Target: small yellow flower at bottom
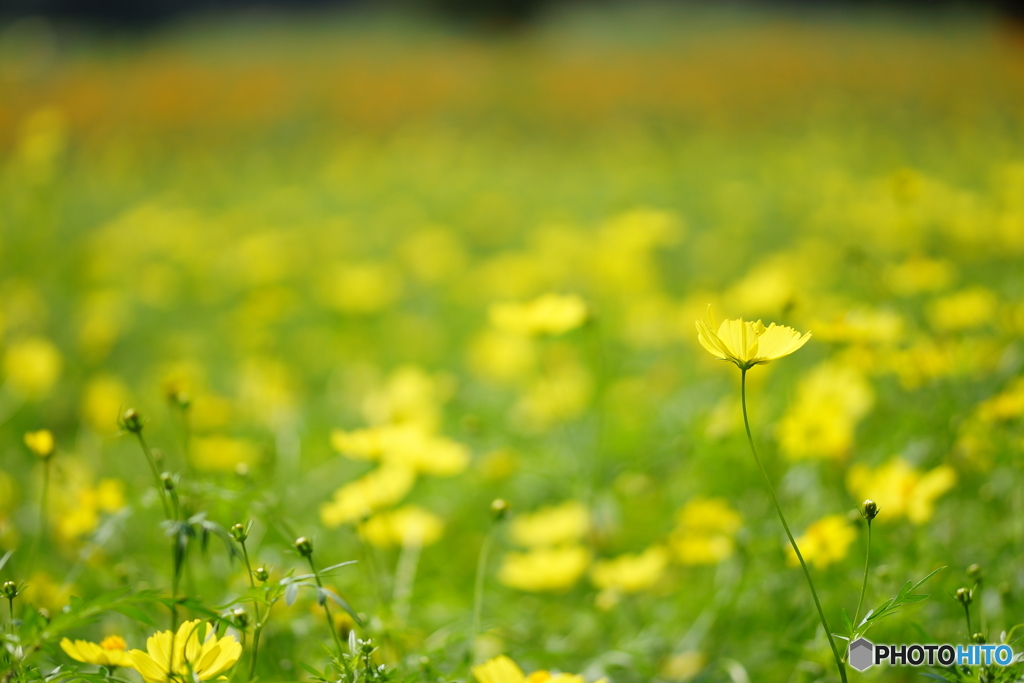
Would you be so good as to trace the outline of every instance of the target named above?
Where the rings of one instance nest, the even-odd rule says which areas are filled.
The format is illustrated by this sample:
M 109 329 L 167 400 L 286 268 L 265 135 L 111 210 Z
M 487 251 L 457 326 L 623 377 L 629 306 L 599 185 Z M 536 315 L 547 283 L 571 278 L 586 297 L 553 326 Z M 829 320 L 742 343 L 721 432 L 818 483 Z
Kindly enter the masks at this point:
M 129 668 L 134 668 L 131 657 L 126 650 L 127 645 L 123 638 L 116 636 L 109 636 L 98 644 L 81 640 L 72 641 L 66 638 L 62 639 L 60 646 L 68 656 L 80 662 L 101 666 L 109 666 Z
M 772 323 L 766 328 L 760 320 L 753 322 L 737 319 L 723 321 L 716 331 L 707 323 L 701 320 L 696 321 L 698 340 L 703 347 L 718 359 L 734 362 L 739 368 L 745 370 L 759 364 L 764 364 L 791 354 L 803 346 L 811 336 L 810 331 L 802 335 L 793 328 Z
M 55 451 L 55 440 L 52 433 L 46 429 L 42 429 L 37 431 L 25 432 L 23 439 L 25 444 L 33 454 L 41 458 L 47 458 Z
M 201 620 L 183 622 L 175 635 L 170 631 L 157 632 L 147 639 L 147 651 L 135 650 L 130 651 L 132 663 L 147 683 L 165 683 L 169 673 L 177 680 L 193 679 L 203 681 L 214 679 L 234 665 L 241 655 L 242 647 L 232 635 L 217 638 L 212 626 L 207 624 L 205 640 L 200 644 L 198 632 L 201 624 Z
M 536 671 L 526 676 L 518 665 L 511 659 L 503 654 L 473 668 L 472 671 L 474 676 L 479 683 L 586 683 L 582 675 L 563 673 L 557 673 L 553 674 L 545 670 Z M 597 683 L 606 683 L 606 679 L 600 679 Z

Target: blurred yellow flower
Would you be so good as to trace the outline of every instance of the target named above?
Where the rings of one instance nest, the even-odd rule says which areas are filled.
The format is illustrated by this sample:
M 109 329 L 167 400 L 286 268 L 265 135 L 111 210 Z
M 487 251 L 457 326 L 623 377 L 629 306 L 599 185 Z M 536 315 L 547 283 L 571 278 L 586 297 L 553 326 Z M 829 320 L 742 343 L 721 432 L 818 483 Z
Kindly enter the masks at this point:
M 8 383 L 13 391 L 27 398 L 39 398 L 47 394 L 60 376 L 63 362 L 60 352 L 52 342 L 42 337 L 26 337 L 12 342 L 5 351 L 3 362 L 4 372 Z
M 593 381 L 587 370 L 579 363 L 573 360 L 567 360 L 558 364 L 544 375 L 535 379 L 528 385 L 513 409 L 512 415 L 518 426 L 529 432 L 543 431 L 552 425 L 576 418 L 584 412 L 589 404 L 593 393 Z
M 53 515 L 56 519 L 55 527 L 58 537 L 65 541 L 73 541 L 91 534 L 99 525 L 101 512 L 110 514 L 118 511 L 125 507 L 124 482 L 116 479 L 102 479 L 95 487 L 78 483 L 72 485 L 77 487 L 55 500 Z
M 561 504 L 542 508 L 532 513 L 526 513 L 515 516 L 510 525 L 510 532 L 512 539 L 516 544 L 527 547 L 550 546 L 579 541 L 589 532 L 591 523 L 590 513 L 584 504 L 578 501 L 568 501 Z
M 405 365 L 394 369 L 382 386 L 366 394 L 362 402 L 362 412 L 371 424 L 413 424 L 428 432 L 436 431 L 440 425 L 442 414 L 442 406 L 450 397 L 455 389 L 453 377 L 444 373 L 431 374 L 416 365 Z
M 690 680 L 702 671 L 707 662 L 707 656 L 698 651 L 688 651 L 673 655 L 666 660 L 659 673 L 662 677 L 670 681 L 682 683 Z
M 169 676 L 183 680 L 192 679 L 200 681 L 215 679 L 234 665 L 241 655 L 243 649 L 233 635 L 218 638 L 212 625 L 206 624 L 206 637 L 201 643 L 198 636 L 202 620 L 184 621 L 175 633 L 168 631 L 157 632 L 147 639 L 147 651 L 131 650 L 130 655 L 133 666 L 142 676 L 147 683 L 165 683 Z
M 396 504 L 412 489 L 416 478 L 415 472 L 408 467 L 392 464 L 384 464 L 364 476 L 339 488 L 333 495 L 332 500 L 321 505 L 320 510 L 321 522 L 328 527 L 333 527 L 362 518 L 384 507 Z
M 46 429 L 24 433 L 23 441 L 32 453 L 39 457 L 45 458 L 51 455 L 55 449 L 55 441 L 52 433 Z
M 790 460 L 811 459 L 840 459 L 847 455 L 852 445 L 857 424 L 867 414 L 874 402 L 874 394 L 868 381 L 858 370 L 848 366 L 827 362 L 813 369 L 799 384 L 796 401 L 788 408 L 777 427 L 780 450 Z
M 471 342 L 468 351 L 468 362 L 470 367 L 478 376 L 498 382 L 510 383 L 522 380 L 536 365 L 536 350 L 530 338 L 489 330 L 479 333 Z
M 394 510 L 380 513 L 370 518 L 359 527 L 359 535 L 373 545 L 379 547 L 404 546 L 429 546 L 441 539 L 444 528 L 444 523 L 441 518 L 426 509 L 413 505 L 408 505 Z
M 490 322 L 495 328 L 508 333 L 524 335 L 561 335 L 580 326 L 587 320 L 589 314 L 586 303 L 577 295 L 563 295 L 547 293 L 527 303 L 500 303 L 492 304 L 488 311 Z
M 524 552 L 509 552 L 504 557 L 498 576 L 500 582 L 509 587 L 531 592 L 566 590 L 574 585 L 585 571 L 590 562 L 590 551 L 576 544 L 554 547 L 537 548 Z
M 73 586 L 65 583 L 59 583 L 46 571 L 36 571 L 28 578 L 23 596 L 26 601 L 39 608 L 44 608 L 52 612 L 57 612 L 69 604 L 71 597 Z
M 821 568 L 826 567 L 845 558 L 857 534 L 845 515 L 830 515 L 809 525 L 805 533 L 795 539 L 806 562 Z M 791 545 L 786 546 L 788 563 L 792 566 L 799 566 L 799 561 Z
M 118 428 L 117 421 L 121 413 L 129 402 L 130 395 L 128 389 L 122 381 L 113 375 L 104 374 L 95 376 L 89 379 L 83 391 L 80 410 L 83 420 L 99 434 L 104 435 L 116 432 Z
M 198 470 L 208 472 L 234 472 L 239 465 L 250 467 L 254 466 L 260 459 L 260 453 L 258 447 L 250 440 L 219 435 L 197 436 L 190 439 L 190 461 Z
M 472 668 L 473 675 L 479 683 L 585 683 L 585 679 L 580 675 L 561 673 L 554 673 L 544 670 L 534 672 L 529 675 L 525 675 L 518 665 L 511 659 L 504 655 L 500 655 Z M 605 679 L 600 679 L 597 683 L 605 683 Z
M 741 515 L 733 509 L 723 498 L 693 498 L 677 514 L 677 526 L 669 536 L 669 544 L 679 562 L 685 565 L 703 565 L 716 564 L 732 556 L 735 551 L 735 538 L 743 522 Z
M 930 259 L 922 256 L 916 256 L 891 267 L 886 271 L 886 278 L 891 288 L 898 294 L 908 296 L 924 292 L 931 292 L 944 289 L 951 284 L 956 274 L 953 264 L 945 260 Z
M 701 320 L 696 321 L 699 342 L 709 352 L 718 359 L 734 362 L 740 369 L 748 369 L 755 365 L 767 363 L 793 353 L 804 345 L 811 336 L 810 331 L 802 335 L 792 328 L 772 323 L 766 328 L 761 321 L 751 322 L 740 319 L 723 320 L 716 333 L 709 324 Z
M 1007 388 L 992 397 L 981 402 L 975 410 L 975 416 L 983 422 L 994 423 L 1012 420 L 1024 416 L 1024 376 L 1012 382 Z
M 340 311 L 353 314 L 369 314 L 379 312 L 393 305 L 403 293 L 402 273 L 392 265 L 385 263 L 364 262 L 339 266 L 322 284 L 322 290 L 325 301 L 330 305 Z
M 390 425 L 350 431 L 334 430 L 331 434 L 331 444 L 339 452 L 348 457 L 358 460 L 377 460 L 407 467 L 418 473 L 434 476 L 452 476 L 465 470 L 469 462 L 469 452 L 466 446 L 445 437 L 429 434 L 416 424 L 404 425 Z
M 859 463 L 852 466 L 847 474 L 847 486 L 857 499 L 870 499 L 875 501 L 879 508 L 879 519 L 885 521 L 898 519 L 905 516 L 914 524 L 922 524 L 932 517 L 936 499 L 954 487 L 957 480 L 956 472 L 947 465 L 941 465 L 927 472 L 922 472 L 912 467 L 900 457 L 895 457 L 883 465 L 874 469 Z
M 60 646 L 68 656 L 77 661 L 100 666 L 134 668 L 131 657 L 126 650 L 127 645 L 123 638 L 115 635 L 107 637 L 98 644 L 81 640 L 72 641 L 67 638 L 60 640 Z
M 663 576 L 669 560 L 668 552 L 662 546 L 653 546 L 638 554 L 623 554 L 612 559 L 595 561 L 591 571 L 591 579 L 596 588 L 623 593 L 635 593 L 652 587 Z
M 994 320 L 999 302 L 994 292 L 982 287 L 974 287 L 969 289 L 954 293 L 931 302 L 927 309 L 928 320 L 934 329 L 945 332 L 958 331 L 980 327 Z

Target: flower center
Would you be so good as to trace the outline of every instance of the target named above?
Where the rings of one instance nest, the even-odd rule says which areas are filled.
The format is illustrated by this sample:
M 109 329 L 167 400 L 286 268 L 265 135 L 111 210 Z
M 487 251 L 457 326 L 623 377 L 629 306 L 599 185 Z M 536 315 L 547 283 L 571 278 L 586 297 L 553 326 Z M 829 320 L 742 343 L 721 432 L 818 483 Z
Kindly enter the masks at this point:
M 127 648 L 127 644 L 125 640 L 119 636 L 113 635 L 107 637 L 101 641 L 100 646 L 106 650 L 124 650 Z

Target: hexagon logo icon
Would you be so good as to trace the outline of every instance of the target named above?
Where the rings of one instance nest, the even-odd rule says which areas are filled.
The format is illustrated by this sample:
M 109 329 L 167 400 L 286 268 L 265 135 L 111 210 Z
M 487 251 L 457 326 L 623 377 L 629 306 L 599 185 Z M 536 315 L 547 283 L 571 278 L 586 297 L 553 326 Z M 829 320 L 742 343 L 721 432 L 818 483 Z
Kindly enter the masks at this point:
M 869 668 L 874 664 L 873 659 L 873 653 L 874 647 L 872 643 L 864 638 L 860 638 L 850 643 L 848 653 L 848 660 L 850 665 L 855 669 L 862 672 Z

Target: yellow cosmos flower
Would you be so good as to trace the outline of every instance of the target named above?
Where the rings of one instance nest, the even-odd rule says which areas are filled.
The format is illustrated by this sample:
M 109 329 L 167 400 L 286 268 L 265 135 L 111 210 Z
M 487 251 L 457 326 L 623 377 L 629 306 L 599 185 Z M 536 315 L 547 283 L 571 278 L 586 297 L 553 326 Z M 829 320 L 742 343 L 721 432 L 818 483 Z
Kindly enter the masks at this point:
M 860 499 L 869 498 L 877 502 L 881 514 L 879 518 L 884 521 L 897 519 L 904 516 L 915 524 L 922 524 L 932 517 L 936 500 L 954 486 L 957 480 L 956 472 L 949 465 L 941 465 L 927 472 L 923 472 L 914 468 L 901 458 L 896 457 L 874 470 L 860 463 L 852 466 L 847 476 L 848 489 Z
M 802 335 L 793 328 L 772 323 L 766 328 L 761 321 L 751 322 L 740 319 L 723 320 L 716 333 L 709 324 L 701 320 L 696 321 L 699 343 L 717 359 L 734 362 L 742 371 L 759 364 L 764 364 L 791 354 L 803 346 L 811 336 L 810 331 Z
M 590 577 L 595 586 L 602 589 L 625 593 L 635 593 L 652 587 L 663 575 L 668 564 L 669 554 L 663 547 L 653 546 L 639 554 L 624 554 L 609 560 L 602 560 L 595 563 Z
M 527 303 L 505 303 L 493 304 L 489 310 L 489 318 L 493 326 L 504 332 L 526 336 L 539 335 L 560 335 L 580 326 L 587 321 L 589 313 L 585 302 L 578 295 L 562 295 L 547 293 Z
M 81 640 L 70 641 L 67 637 L 60 642 L 60 646 L 68 656 L 77 661 L 100 666 L 134 668 L 131 657 L 126 650 L 127 645 L 123 638 L 115 635 L 106 638 L 98 644 Z
M 856 537 L 856 532 L 844 515 L 831 515 L 811 524 L 797 542 L 806 561 L 821 569 L 845 558 L 851 545 Z M 791 566 L 798 566 L 799 562 L 792 547 L 787 547 L 788 559 Z
M 526 547 L 551 546 L 577 541 L 587 534 L 591 525 L 590 512 L 584 504 L 578 501 L 568 501 L 561 504 L 542 508 L 533 513 L 519 515 L 512 520 L 510 531 L 512 538 L 516 544 Z
M 743 523 L 742 516 L 730 507 L 726 500 L 718 498 L 695 498 L 686 504 L 682 510 L 677 514 L 678 524 L 669 537 L 670 545 L 678 561 L 682 564 L 690 566 L 717 564 L 731 557 L 735 551 L 735 538 Z
M 501 655 L 473 668 L 473 675 L 479 683 L 585 683 L 585 679 L 580 675 L 564 673 L 551 673 L 543 669 L 526 675 L 514 661 L 505 655 Z M 597 683 L 604 683 L 607 679 L 600 679 Z
M 175 635 L 170 631 L 157 632 L 147 639 L 147 651 L 135 650 L 130 651 L 132 664 L 148 683 L 166 683 L 169 673 L 177 679 L 206 681 L 216 678 L 236 663 L 242 652 L 241 646 L 231 634 L 218 639 L 211 624 L 206 626 L 206 639 L 201 643 L 199 639 L 200 620 L 182 622 Z
M 525 553 L 511 552 L 505 555 L 498 577 L 502 584 L 520 590 L 532 592 L 567 590 L 575 584 L 590 563 L 590 552 L 579 544 L 554 548 L 537 548 Z
M 359 527 L 359 535 L 373 545 L 379 547 L 406 546 L 429 546 L 441 539 L 444 528 L 444 521 L 432 512 L 415 505 L 408 505 L 397 509 L 377 514 L 369 519 Z
M 43 458 L 50 456 L 54 452 L 55 446 L 55 441 L 52 433 L 46 429 L 30 432 L 26 432 L 23 437 L 25 445 L 37 456 Z

